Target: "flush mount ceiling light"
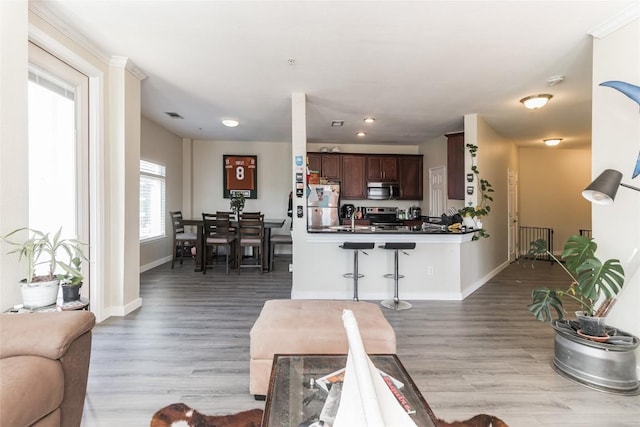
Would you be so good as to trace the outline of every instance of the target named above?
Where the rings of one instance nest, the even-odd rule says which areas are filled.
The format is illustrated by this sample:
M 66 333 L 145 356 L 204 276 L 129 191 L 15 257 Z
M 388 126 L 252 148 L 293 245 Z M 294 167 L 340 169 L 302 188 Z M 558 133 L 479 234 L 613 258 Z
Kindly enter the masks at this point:
M 540 94 L 528 96 L 520 100 L 521 104 L 522 102 L 526 108 L 531 109 L 537 109 L 545 106 L 552 97 L 552 95 L 548 94 Z
M 239 125 L 239 121 L 232 119 L 225 119 L 221 121 L 223 125 L 229 127 L 236 127 Z
M 334 127 L 339 127 L 344 125 L 344 120 L 334 120 L 331 122 L 331 126 Z
M 548 139 L 543 139 L 543 142 L 548 146 L 557 146 L 562 140 L 562 138 L 550 138 Z
M 363 122 L 370 124 L 375 122 L 375 118 L 371 117 L 364 118 Z
M 366 132 L 362 131 L 360 131 L 355 134 L 359 137 L 363 137 L 366 136 Z

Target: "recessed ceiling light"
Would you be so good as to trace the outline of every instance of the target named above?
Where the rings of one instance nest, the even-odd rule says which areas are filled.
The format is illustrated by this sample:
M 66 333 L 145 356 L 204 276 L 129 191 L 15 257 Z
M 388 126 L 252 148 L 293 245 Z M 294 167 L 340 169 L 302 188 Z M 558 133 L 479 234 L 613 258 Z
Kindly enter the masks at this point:
M 183 119 L 183 117 L 179 114 L 175 112 L 165 112 L 165 114 L 174 119 Z
M 559 144 L 562 140 L 562 138 L 551 138 L 547 139 L 543 139 L 543 142 L 548 146 L 555 146 Z
M 334 120 L 331 122 L 331 126 L 334 127 L 339 127 L 344 125 L 344 120 Z
M 522 102 L 526 108 L 531 109 L 537 109 L 545 106 L 552 97 L 552 95 L 548 94 L 540 94 L 528 96 L 520 100 L 521 104 Z
M 359 137 L 363 137 L 366 136 L 366 132 L 362 131 L 360 131 L 355 134 Z
M 222 124 L 228 127 L 236 127 L 239 125 L 239 121 L 232 119 L 224 119 L 223 121 L 222 119 Z
M 370 124 L 375 122 L 375 118 L 371 117 L 366 117 L 368 118 L 364 118 L 364 122 Z

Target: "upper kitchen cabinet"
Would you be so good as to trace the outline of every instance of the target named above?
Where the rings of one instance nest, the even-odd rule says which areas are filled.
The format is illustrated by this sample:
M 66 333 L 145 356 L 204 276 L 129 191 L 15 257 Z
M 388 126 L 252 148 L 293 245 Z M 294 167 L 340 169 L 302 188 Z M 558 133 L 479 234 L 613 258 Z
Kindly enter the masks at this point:
M 367 181 L 395 182 L 398 181 L 398 159 L 396 155 L 366 155 L 367 169 Z
M 405 200 L 423 200 L 423 155 L 401 155 L 397 157 L 398 161 L 398 165 L 400 189 L 400 199 Z
M 309 170 L 318 172 L 321 177 L 322 173 L 322 155 L 319 153 L 307 153 L 307 163 Z
M 338 154 L 322 154 L 322 171 L 321 176 L 329 179 L 342 180 L 342 155 Z
M 464 132 L 446 134 L 447 140 L 447 172 L 448 194 L 448 199 L 464 200 L 465 196 L 465 184 L 464 159 L 465 155 L 464 148 Z
M 365 156 L 356 154 L 342 154 L 342 170 L 341 193 L 341 198 L 346 199 L 366 199 Z
M 321 177 L 334 180 L 341 180 L 342 174 L 342 154 L 324 153 L 307 153 L 308 165 L 309 169 L 318 172 Z

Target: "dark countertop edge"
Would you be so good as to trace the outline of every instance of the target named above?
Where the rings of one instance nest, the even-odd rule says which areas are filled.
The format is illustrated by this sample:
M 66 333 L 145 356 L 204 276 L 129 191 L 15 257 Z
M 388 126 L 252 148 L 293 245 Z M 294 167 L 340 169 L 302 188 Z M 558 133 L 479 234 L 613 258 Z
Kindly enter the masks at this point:
M 413 235 L 448 235 L 457 236 L 475 233 L 480 230 L 472 230 L 463 232 L 435 231 L 430 231 L 392 230 L 385 230 L 377 229 L 373 231 L 371 230 L 357 230 L 353 231 L 345 230 L 319 229 L 308 229 L 306 233 L 313 234 L 338 234 L 343 235 L 366 234 L 371 234 L 388 235 L 392 234 Z

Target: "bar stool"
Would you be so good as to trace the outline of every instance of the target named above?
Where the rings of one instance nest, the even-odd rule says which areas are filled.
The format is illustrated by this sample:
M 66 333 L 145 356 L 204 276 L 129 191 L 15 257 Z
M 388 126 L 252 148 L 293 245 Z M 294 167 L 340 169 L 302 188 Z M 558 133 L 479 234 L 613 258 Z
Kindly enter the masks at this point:
M 394 251 L 394 274 L 384 274 L 384 278 L 393 278 L 395 287 L 394 290 L 394 298 L 391 300 L 385 300 L 381 302 L 381 305 L 386 308 L 394 310 L 404 310 L 409 309 L 413 306 L 408 302 L 399 300 L 398 293 L 399 283 L 399 279 L 405 277 L 399 274 L 399 267 L 398 252 L 401 251 L 406 255 L 410 255 L 404 250 L 410 250 L 415 249 L 416 243 L 414 242 L 395 242 L 393 243 L 387 243 L 383 246 L 378 246 L 380 248 Z
M 364 274 L 359 274 L 358 269 L 358 252 L 361 251 L 366 255 L 369 255 L 363 250 L 369 250 L 374 248 L 374 242 L 344 242 L 340 247 L 340 248 L 353 251 L 353 272 L 344 274 L 343 277 L 348 278 L 353 278 L 353 291 L 354 289 L 353 301 L 359 301 L 358 296 L 358 279 L 364 277 Z

